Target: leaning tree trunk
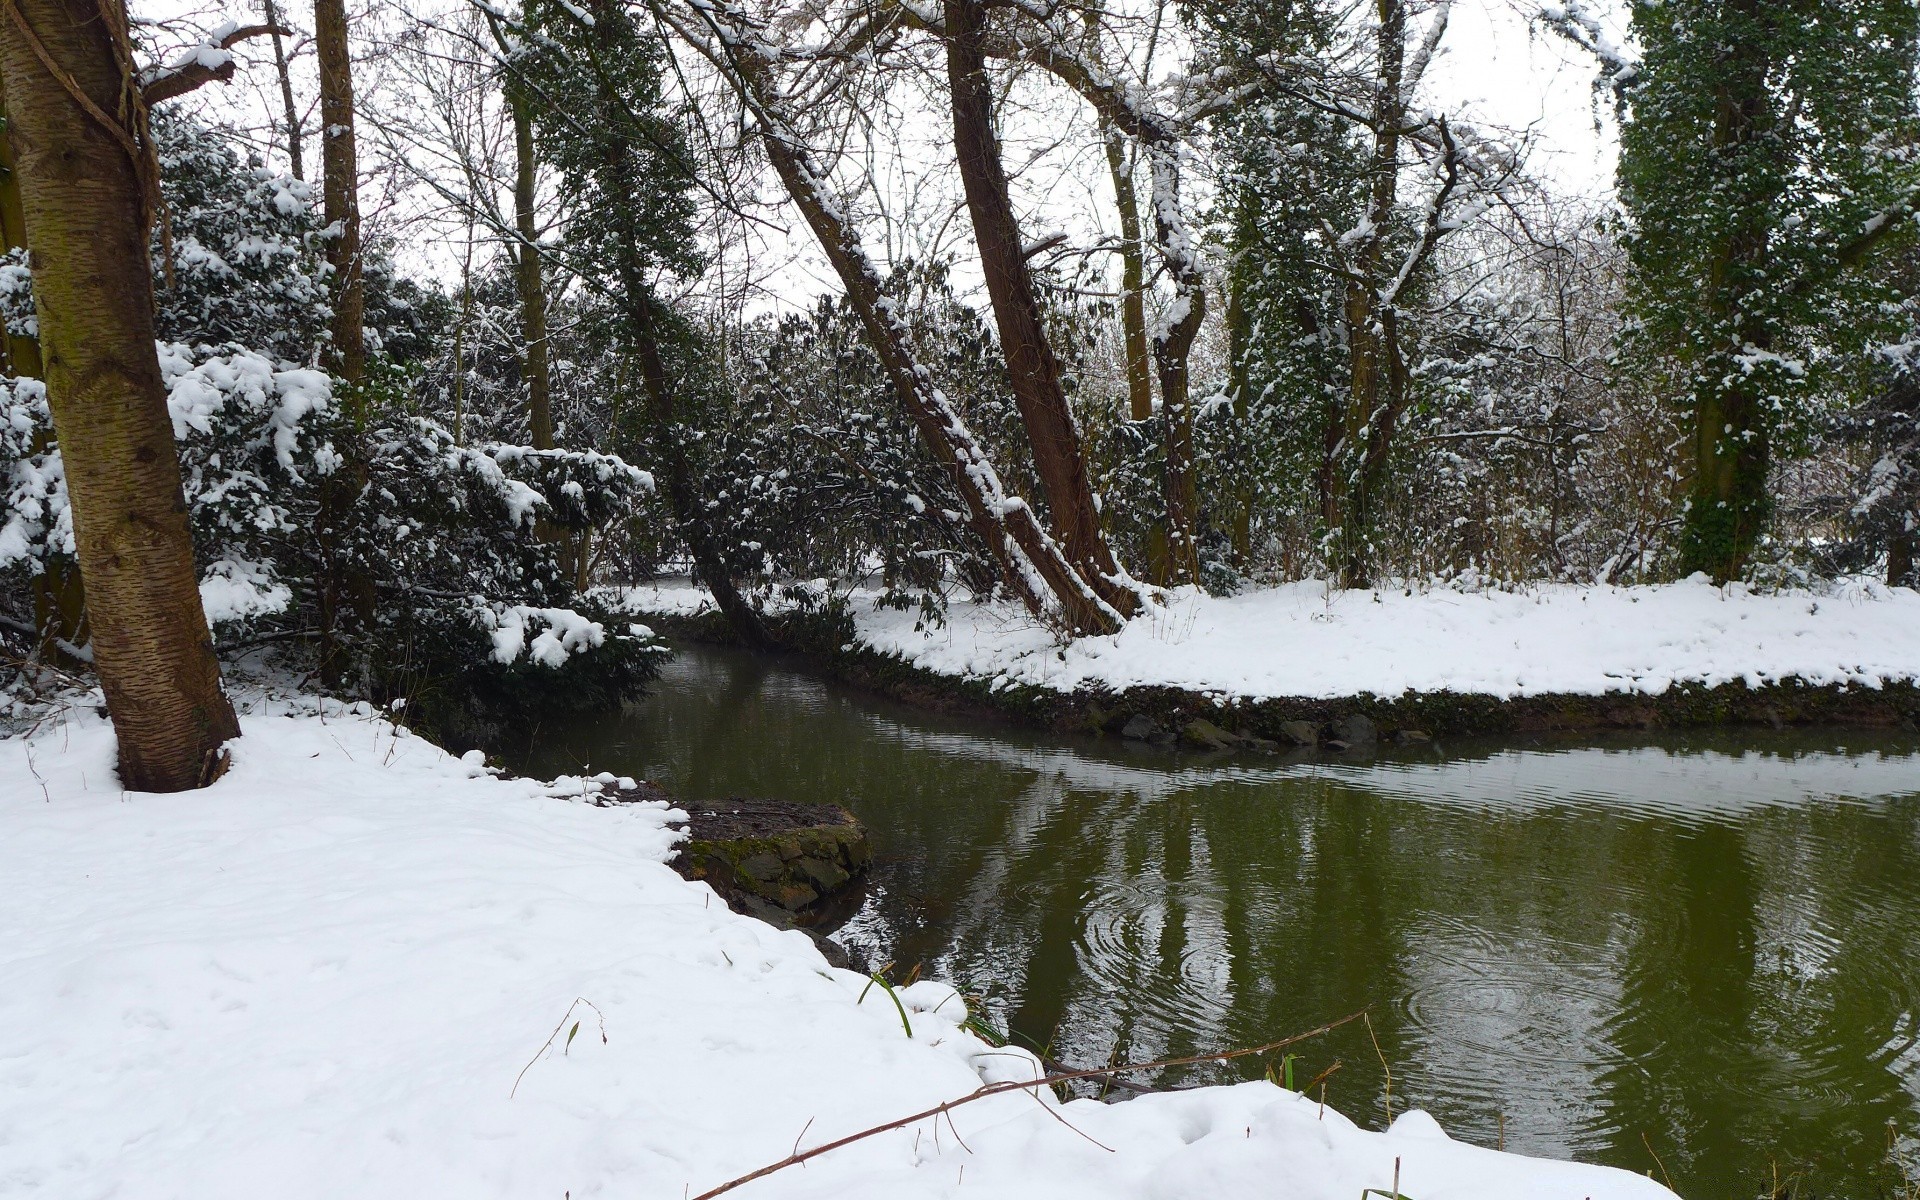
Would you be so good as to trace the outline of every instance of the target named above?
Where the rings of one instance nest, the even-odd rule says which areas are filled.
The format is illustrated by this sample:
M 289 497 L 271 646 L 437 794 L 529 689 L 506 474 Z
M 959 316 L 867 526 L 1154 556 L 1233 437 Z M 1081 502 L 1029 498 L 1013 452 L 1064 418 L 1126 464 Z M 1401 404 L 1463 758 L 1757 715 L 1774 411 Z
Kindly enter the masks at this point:
M 327 258 L 333 269 L 333 348 L 335 372 L 351 386 L 361 384 L 365 370 L 364 293 L 352 77 L 345 0 L 314 0 L 315 44 L 319 67 L 323 185 L 323 218 L 328 225 Z M 360 399 L 350 400 L 356 413 L 363 416 Z
M 197 584 L 179 466 L 155 347 L 148 233 L 154 179 L 134 84 L 124 8 L 117 0 L 7 0 L 7 19 L 0 21 L 0 61 L 34 273 L 34 291 L 48 394 L 68 485 L 79 560 L 87 588 L 95 663 L 117 736 L 121 782 L 132 791 L 176 791 L 206 785 L 225 763 L 221 745 L 240 731 L 225 694 Z
M 945 16 L 948 75 L 957 158 L 1006 364 L 1054 526 L 1065 554 L 1088 588 L 1104 606 L 1124 618 L 1136 611 L 1137 597 L 1124 583 L 1102 531 L 1075 421 L 1060 382 L 1060 371 L 1045 332 L 1021 240 L 993 124 L 991 87 L 985 70 L 984 9 L 978 0 L 945 0 Z M 1072 614 L 1076 625 L 1089 626 L 1099 623 L 1087 614 Z
M 990 459 L 948 397 L 935 385 L 932 374 L 917 358 L 907 326 L 883 290 L 877 268 L 824 181 L 824 176 L 778 102 L 778 90 L 767 76 L 770 58 L 755 39 L 741 32 L 749 25 L 736 10 L 715 6 L 711 28 L 719 43 L 716 47 L 682 24 L 674 28 L 724 70 L 759 124 L 762 143 L 775 170 L 844 285 L 846 298 L 860 319 L 866 337 L 928 451 L 948 474 L 966 507 L 966 525 L 990 555 L 1008 589 L 1035 615 L 1046 614 L 1049 595 L 1067 626 L 1075 633 L 1115 633 L 1122 619 L 1099 601 L 1023 498 L 1007 494 Z

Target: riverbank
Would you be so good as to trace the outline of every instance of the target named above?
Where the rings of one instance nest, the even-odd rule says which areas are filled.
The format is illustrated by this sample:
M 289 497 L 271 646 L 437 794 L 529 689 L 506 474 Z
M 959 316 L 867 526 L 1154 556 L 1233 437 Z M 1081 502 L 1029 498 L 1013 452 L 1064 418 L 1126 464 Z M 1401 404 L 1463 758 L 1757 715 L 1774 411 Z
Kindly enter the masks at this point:
M 1039 1070 L 1027 1052 L 990 1045 L 965 1026 L 966 1001 L 932 980 L 889 992 L 826 964 L 809 938 L 740 915 L 666 866 L 678 836 L 664 804 L 598 804 L 617 778 L 505 779 L 389 724 L 365 706 L 248 694 L 229 774 L 201 792 L 164 796 L 123 793 L 114 782 L 112 729 L 89 707 L 73 709 L 29 736 L 0 740 L 0 974 L 0 1193 L 133 1197 L 610 1196 L 681 1200 L 792 1154 Z M 1424 1200 L 1657 1200 L 1667 1189 L 1627 1172 L 1519 1157 L 1449 1140 L 1425 1113 L 1405 1113 L 1379 1134 L 1267 1082 L 1148 1096 L 1125 1104 L 1059 1103 L 1047 1089 L 1005 1091 L 746 1184 L 742 1197 L 1060 1197 L 1267 1196 L 1281 1179 L 1299 1200 L 1340 1200 L 1393 1185 Z
M 1115 635 L 1064 642 L 1014 607 L 958 601 L 931 627 L 916 613 L 874 607 L 872 596 L 856 592 L 849 601 L 850 630 L 802 639 L 802 654 L 839 679 L 926 707 L 994 714 L 1048 730 L 1183 741 L 1206 750 L 1233 743 L 1279 748 L 1428 736 L 1752 725 L 1822 725 L 1911 728 L 1920 718 L 1920 592 L 1862 584 L 1815 592 L 1762 593 L 1694 581 L 1635 588 L 1540 587 L 1518 592 L 1333 592 L 1310 582 L 1215 599 L 1186 588 Z M 667 632 L 722 641 L 729 636 L 703 592 L 679 580 L 629 590 L 629 602 Z

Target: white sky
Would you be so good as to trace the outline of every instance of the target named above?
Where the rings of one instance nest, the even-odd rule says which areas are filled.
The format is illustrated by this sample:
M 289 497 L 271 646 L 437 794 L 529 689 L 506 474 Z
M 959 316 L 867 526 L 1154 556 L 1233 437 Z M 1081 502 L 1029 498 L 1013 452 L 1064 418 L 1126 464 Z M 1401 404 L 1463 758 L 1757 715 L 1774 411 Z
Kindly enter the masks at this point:
M 1610 192 L 1617 139 L 1611 112 L 1602 104 L 1597 125 L 1592 62 L 1551 32 L 1529 25 L 1527 0 L 1457 0 L 1446 40 L 1426 79 L 1432 108 L 1494 127 L 1532 132 L 1531 172 L 1557 193 L 1599 195 Z M 1027 211 L 1027 237 L 1060 228 L 1082 245 L 1113 229 L 1111 186 L 1083 104 L 1064 89 L 1048 84 L 1024 89 L 1037 111 L 1008 113 L 1009 169 L 1017 173 L 1016 194 Z M 902 150 L 870 161 L 886 212 L 872 190 L 855 207 L 870 216 L 864 227 L 870 251 L 881 257 L 936 249 L 971 262 L 968 223 L 953 219 L 961 200 L 950 166 L 944 113 L 933 106 L 903 113 L 892 131 Z M 791 210 L 764 214 L 791 237 L 764 226 L 715 265 L 729 279 L 758 276 L 762 290 L 749 307 L 810 303 L 813 297 L 839 288 Z M 277 118 L 279 99 L 267 41 L 261 38 L 242 45 L 240 79 L 195 99 L 213 116 L 256 127 Z M 404 269 L 446 280 L 457 276 L 461 249 L 449 226 L 413 228 L 399 249 Z M 188 17 L 206 27 L 223 15 L 242 22 L 259 20 L 260 0 L 131 0 L 136 17 Z M 389 181 L 376 180 L 363 193 L 363 207 L 390 221 L 426 203 L 424 195 L 394 196 Z M 354 35 L 371 44 L 377 27 L 391 32 L 400 22 L 391 0 L 349 0 L 350 9 L 366 10 L 370 19 L 355 19 Z M 390 68 L 372 60 L 357 69 L 356 88 L 365 106 L 391 105 Z M 296 84 L 304 104 L 313 102 L 310 49 L 302 38 Z M 284 0 L 284 18 L 303 31 L 311 28 L 310 0 Z M 1624 40 L 1622 15 L 1617 3 L 1601 5 L 1618 40 Z M 377 156 L 374 137 L 362 132 L 363 169 Z M 317 175 L 318 140 L 307 138 L 308 176 Z M 450 0 L 417 0 L 421 9 L 445 8 Z M 1072 118 L 1068 137 L 1060 138 L 1063 115 Z M 317 126 L 317 114 L 308 111 L 308 130 Z

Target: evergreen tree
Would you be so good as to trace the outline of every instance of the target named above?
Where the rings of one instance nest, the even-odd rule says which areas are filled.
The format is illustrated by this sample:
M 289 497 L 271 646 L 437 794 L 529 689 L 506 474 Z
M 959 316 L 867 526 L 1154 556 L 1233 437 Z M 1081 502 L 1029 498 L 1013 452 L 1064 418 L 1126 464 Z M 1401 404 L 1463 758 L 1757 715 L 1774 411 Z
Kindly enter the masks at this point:
M 1644 60 L 1625 75 L 1620 193 L 1631 224 L 1627 245 L 1633 270 L 1628 301 L 1639 325 L 1633 344 L 1643 368 L 1666 362 L 1681 379 L 1691 424 L 1684 465 L 1691 486 L 1679 550 L 1681 570 L 1728 580 L 1746 574 L 1770 517 L 1769 472 L 1779 445 L 1813 429 L 1823 397 L 1886 318 L 1883 298 L 1856 267 L 1890 237 L 1907 237 L 1920 167 L 1909 151 L 1915 130 L 1914 67 L 1917 9 L 1909 0 L 1636 0 L 1632 18 Z

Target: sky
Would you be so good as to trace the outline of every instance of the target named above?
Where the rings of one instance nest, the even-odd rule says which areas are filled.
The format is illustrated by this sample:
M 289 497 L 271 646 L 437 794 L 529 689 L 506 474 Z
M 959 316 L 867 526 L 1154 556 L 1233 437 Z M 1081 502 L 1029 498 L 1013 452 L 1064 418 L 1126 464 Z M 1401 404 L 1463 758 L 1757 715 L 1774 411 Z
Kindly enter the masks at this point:
M 1609 107 L 1594 103 L 1594 65 L 1578 50 L 1529 20 L 1530 0 L 1456 0 L 1446 40 L 1426 79 L 1431 108 L 1492 127 L 1529 131 L 1533 144 L 1528 167 L 1552 191 L 1569 195 L 1609 195 L 1618 133 Z M 1030 238 L 1058 229 L 1083 246 L 1112 232 L 1111 186 L 1083 104 L 1059 87 L 1047 84 L 1025 114 L 1008 113 L 1009 160 Z M 869 159 L 875 182 L 863 206 L 874 218 L 865 224 L 870 250 L 881 256 L 941 252 L 959 260 L 956 282 L 967 286 L 972 251 L 950 158 L 944 114 L 935 105 L 915 109 L 910 99 L 881 133 L 897 139 L 899 153 Z M 839 289 L 794 213 L 770 210 L 717 264 L 734 279 L 753 275 L 758 282 L 749 309 L 809 304 L 814 296 Z M 267 41 L 243 43 L 241 77 L 196 99 L 209 114 L 257 128 L 276 118 L 279 99 Z M 403 270 L 445 281 L 458 278 L 462 246 L 449 225 L 434 231 L 414 229 L 397 250 Z M 131 0 L 136 17 L 185 18 L 205 28 L 224 16 L 244 23 L 258 19 L 258 0 Z M 363 209 L 389 222 L 432 202 L 423 189 L 397 195 L 390 180 L 376 180 L 363 189 Z M 380 104 L 388 73 L 375 54 L 355 83 L 363 99 Z M 391 7 L 382 3 L 382 16 L 353 26 L 362 51 L 396 27 Z M 295 85 L 312 102 L 311 52 L 302 39 Z M 1595 6 L 1624 42 L 1624 15 L 1618 0 L 1603 0 Z M 299 30 L 311 29 L 311 10 L 303 0 L 290 0 L 285 17 Z M 361 136 L 363 169 L 379 157 L 370 132 Z M 309 175 L 317 171 L 318 142 L 308 138 Z M 457 6 L 457 0 L 425 0 L 421 10 Z M 349 9 L 370 8 L 374 0 L 349 0 Z M 1199 209 L 1205 196 L 1189 195 L 1189 209 Z

